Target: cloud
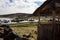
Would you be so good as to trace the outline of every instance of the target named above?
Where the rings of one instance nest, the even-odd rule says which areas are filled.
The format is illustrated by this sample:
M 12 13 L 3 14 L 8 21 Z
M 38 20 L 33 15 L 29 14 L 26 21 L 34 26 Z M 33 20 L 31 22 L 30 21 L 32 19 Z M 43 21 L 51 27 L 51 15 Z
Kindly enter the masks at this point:
M 23 1 L 29 2 L 33 2 L 38 1 L 43 2 L 47 0 L 29 0 L 31 1 L 27 0 L 25 0 Z
M 8 0 L 12 3 L 14 1 L 12 0 Z
M 45 1 L 43 0 L 29 0 L 31 1 L 27 0 L 0 0 L 0 14 L 6 14 L 15 13 L 19 12 L 17 13 L 32 13 Z

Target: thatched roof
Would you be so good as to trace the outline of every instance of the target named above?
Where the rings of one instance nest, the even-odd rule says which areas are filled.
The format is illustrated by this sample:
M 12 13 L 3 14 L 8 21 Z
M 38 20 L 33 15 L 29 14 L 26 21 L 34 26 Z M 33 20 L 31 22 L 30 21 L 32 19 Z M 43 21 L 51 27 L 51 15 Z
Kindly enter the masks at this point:
M 36 15 L 34 16 L 44 13 L 48 14 L 46 13 L 51 13 L 52 9 L 57 9 L 60 10 L 59 7 L 60 9 L 60 1 L 58 0 L 48 0 L 46 1 L 38 8 L 36 10 L 33 14 L 34 15 Z M 56 11 L 57 11 L 58 10 L 56 10 Z M 59 12 L 60 12 L 60 11 L 59 10 Z

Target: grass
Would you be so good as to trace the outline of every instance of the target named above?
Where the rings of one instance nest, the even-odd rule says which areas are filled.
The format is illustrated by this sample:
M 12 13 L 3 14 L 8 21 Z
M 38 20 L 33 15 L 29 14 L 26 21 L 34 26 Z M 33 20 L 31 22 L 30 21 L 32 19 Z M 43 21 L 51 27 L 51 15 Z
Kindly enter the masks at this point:
M 38 35 L 33 32 L 37 31 L 37 27 L 11 27 L 13 30 L 14 31 L 20 36 L 23 37 L 22 35 L 26 34 L 27 35 L 30 33 L 32 33 L 32 35 L 34 38 L 35 40 L 37 36 Z
M 35 26 L 39 23 L 35 22 L 29 22 L 25 23 L 20 23 L 14 24 L 10 24 L 10 26 L 15 27 L 28 27 Z
M 26 34 L 27 36 L 29 33 L 33 33 L 31 35 L 34 37 L 29 39 L 32 40 L 37 40 L 37 34 L 34 32 L 37 32 L 37 23 L 35 22 L 28 22 L 30 23 L 26 23 L 16 24 L 10 24 L 10 25 L 14 32 L 15 31 L 20 37 L 24 37 L 22 35 Z

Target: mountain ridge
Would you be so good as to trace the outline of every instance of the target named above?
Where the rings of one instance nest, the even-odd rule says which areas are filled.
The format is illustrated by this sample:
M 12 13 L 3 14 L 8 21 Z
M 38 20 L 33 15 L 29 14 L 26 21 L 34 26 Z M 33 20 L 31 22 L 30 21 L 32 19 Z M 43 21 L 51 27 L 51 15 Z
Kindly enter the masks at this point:
M 0 17 L 7 17 L 11 18 L 20 17 L 29 17 L 33 15 L 34 14 L 24 13 L 12 13 L 12 14 L 0 15 Z

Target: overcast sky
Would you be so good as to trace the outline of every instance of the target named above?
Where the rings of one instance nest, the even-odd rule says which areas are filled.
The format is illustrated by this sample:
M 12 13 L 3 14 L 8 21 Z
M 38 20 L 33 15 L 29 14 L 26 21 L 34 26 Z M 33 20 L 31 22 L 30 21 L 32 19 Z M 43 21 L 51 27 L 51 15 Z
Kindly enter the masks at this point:
M 31 13 L 32 14 L 42 3 L 46 0 L 0 0 L 0 15 L 5 14 L 18 13 Z

